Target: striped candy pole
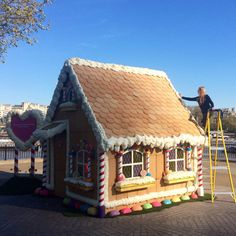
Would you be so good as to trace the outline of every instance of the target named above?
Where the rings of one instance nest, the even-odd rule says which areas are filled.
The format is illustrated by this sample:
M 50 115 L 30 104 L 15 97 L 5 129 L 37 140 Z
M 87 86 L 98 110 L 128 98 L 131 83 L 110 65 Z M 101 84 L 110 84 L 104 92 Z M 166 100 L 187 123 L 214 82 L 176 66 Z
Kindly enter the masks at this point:
M 30 171 L 30 175 L 34 175 L 35 173 L 35 148 L 36 148 L 34 144 L 32 144 L 31 151 L 31 164 Z
M 122 152 L 118 152 L 116 155 L 117 161 L 117 181 L 120 181 L 121 180 L 123 175 L 122 166 L 122 157 L 123 153 Z
M 146 150 L 145 152 L 146 162 L 146 169 L 147 173 L 150 173 L 150 151 Z
M 73 156 L 74 152 L 72 151 L 70 152 L 68 158 L 69 156 L 69 177 L 73 177 Z M 75 154 L 78 155 L 78 153 Z
M 204 196 L 203 180 L 203 173 L 202 168 L 203 170 L 202 163 L 202 147 L 198 147 L 197 151 L 198 153 L 198 189 L 197 191 L 199 196 Z
M 105 204 L 104 199 L 105 195 L 104 191 L 105 193 L 105 156 L 103 152 L 102 154 L 100 154 L 99 158 L 98 162 L 99 160 L 99 202 L 98 215 L 101 219 L 102 218 L 105 216 Z
M 191 167 L 191 158 L 192 148 L 191 147 L 187 147 L 187 169 L 189 169 L 190 171 Z
M 19 173 L 18 162 L 18 158 L 19 152 L 17 148 L 15 148 L 14 164 L 14 175 L 17 175 Z
M 47 141 L 44 141 L 43 144 L 43 174 L 42 185 L 45 186 L 46 186 L 47 180 Z
M 166 149 L 165 152 L 165 172 L 168 172 L 169 170 L 169 161 L 170 153 L 170 149 Z
M 88 159 L 88 167 L 87 178 L 90 179 L 91 177 L 91 157 L 89 152 Z

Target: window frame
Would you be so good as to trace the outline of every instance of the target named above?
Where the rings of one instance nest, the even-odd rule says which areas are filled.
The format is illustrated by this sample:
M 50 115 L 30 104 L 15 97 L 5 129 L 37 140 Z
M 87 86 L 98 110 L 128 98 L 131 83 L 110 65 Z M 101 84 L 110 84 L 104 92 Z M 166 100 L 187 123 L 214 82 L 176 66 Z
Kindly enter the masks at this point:
M 89 151 L 85 150 L 86 149 L 82 149 L 76 152 L 75 172 L 76 172 L 76 178 L 86 178 L 85 171 L 85 164 L 86 166 L 85 157 L 86 157 L 85 153 L 89 154 Z M 83 169 L 83 175 L 81 176 L 79 176 L 78 166 L 81 165 Z M 83 153 L 82 158 L 83 156 L 83 160 L 81 161 L 79 161 L 79 153 L 83 152 L 81 153 Z
M 132 150 L 128 150 L 124 152 L 122 156 L 122 161 L 121 159 L 122 163 L 121 165 L 122 169 L 122 172 L 126 179 L 131 179 L 140 178 L 140 176 L 134 176 L 134 166 L 138 165 L 142 165 L 142 167 L 141 171 L 144 170 L 145 170 L 144 158 L 144 154 L 140 151 L 139 150 L 131 149 Z M 130 151 L 131 153 L 131 163 L 125 164 L 123 164 L 123 158 L 125 154 L 129 153 Z M 127 166 L 131 166 L 131 177 L 126 177 L 123 170 L 123 166 L 124 167 Z M 142 162 L 135 162 L 135 164 L 133 160 L 134 156 L 134 152 L 136 152 L 140 154 L 141 154 L 142 158 Z
M 170 150 L 173 151 L 174 149 L 174 158 L 172 159 L 169 158 L 169 170 L 173 172 L 185 171 L 186 169 L 186 156 L 185 149 L 181 147 L 177 147 Z M 177 163 L 179 162 L 183 162 L 183 168 L 182 170 L 178 170 L 178 165 Z M 183 158 L 178 158 L 178 150 L 181 150 L 183 153 Z M 170 167 L 170 163 L 175 163 L 175 170 L 172 170 Z

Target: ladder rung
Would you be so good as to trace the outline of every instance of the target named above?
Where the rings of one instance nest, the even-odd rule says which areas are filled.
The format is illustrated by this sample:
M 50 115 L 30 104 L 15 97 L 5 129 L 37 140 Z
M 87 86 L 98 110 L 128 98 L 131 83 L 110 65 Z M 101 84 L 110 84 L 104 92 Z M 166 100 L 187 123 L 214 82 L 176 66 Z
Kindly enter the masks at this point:
M 233 195 L 233 193 L 231 192 L 214 192 L 214 195 Z
M 212 169 L 215 170 L 227 170 L 227 166 L 212 166 Z
M 213 146 L 212 145 L 211 150 L 215 150 L 224 151 L 224 147 L 219 147 Z
M 210 134 L 221 134 L 221 131 L 210 131 Z

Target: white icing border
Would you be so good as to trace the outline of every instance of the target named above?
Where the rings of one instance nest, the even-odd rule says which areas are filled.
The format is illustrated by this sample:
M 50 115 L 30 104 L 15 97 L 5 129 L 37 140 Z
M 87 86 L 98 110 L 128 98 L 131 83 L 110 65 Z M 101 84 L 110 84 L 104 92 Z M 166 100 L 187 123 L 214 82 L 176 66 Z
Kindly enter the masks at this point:
M 66 79 L 68 74 L 73 86 L 76 88 L 75 90 L 77 97 L 81 99 L 82 103 L 82 108 L 86 116 L 96 138 L 97 143 L 99 147 L 104 151 L 113 150 L 119 151 L 121 147 L 126 148 L 131 147 L 133 144 L 138 143 L 136 144 L 150 145 L 153 147 L 157 147 L 161 149 L 166 148 L 175 147 L 177 144 L 186 142 L 192 145 L 201 145 L 205 143 L 205 138 L 203 135 L 195 136 L 187 134 L 182 134 L 179 136 L 163 137 L 145 136 L 137 135 L 133 137 L 112 137 L 108 139 L 102 126 L 97 120 L 93 111 L 85 95 L 82 87 L 78 80 L 73 68 L 75 64 L 93 67 L 97 67 L 119 71 L 125 71 L 131 73 L 147 74 L 164 77 L 166 79 L 178 98 L 181 99 L 178 93 L 175 89 L 165 73 L 159 71 L 143 68 L 122 66 L 122 65 L 107 64 L 85 60 L 78 58 L 71 58 L 65 62 L 64 66 L 61 71 L 56 89 L 55 89 L 53 97 L 47 113 L 46 120 L 48 123 L 52 120 L 57 106 L 59 101 L 60 96 L 60 92 Z M 198 125 L 200 133 L 202 130 Z M 186 108 L 190 114 L 190 111 Z
M 147 68 L 137 67 L 127 66 L 123 65 L 106 63 L 97 62 L 95 61 L 78 58 L 71 58 L 69 59 L 68 60 L 71 65 L 73 65 L 86 66 L 96 68 L 101 68 L 107 70 L 111 70 L 119 72 L 120 71 L 124 72 L 141 74 L 148 75 L 156 76 L 161 77 L 167 77 L 166 73 L 162 71 Z
M 9 112 L 7 116 L 7 120 L 6 129 L 9 136 L 14 142 L 17 148 L 23 151 L 26 150 L 32 146 L 32 143 L 36 142 L 38 140 L 32 133 L 32 135 L 28 141 L 24 142 L 17 137 L 13 132 L 11 126 L 11 122 L 12 116 L 17 115 L 18 115 L 21 120 L 25 120 L 26 119 L 30 116 L 34 117 L 36 120 L 36 130 L 42 126 L 44 118 L 42 111 L 34 109 L 32 110 L 28 110 L 24 112 L 20 110 Z
M 192 171 L 178 171 L 176 172 L 172 172 L 168 174 L 163 177 L 164 180 L 174 180 L 187 178 L 192 177 L 196 177 L 196 172 Z
M 35 132 L 33 134 L 34 137 L 40 139 L 47 139 L 52 137 L 64 131 L 67 127 L 67 123 L 65 122 L 53 122 L 51 123 L 46 125 L 40 129 L 35 130 Z M 59 124 L 55 127 L 45 130 L 43 128 L 51 124 L 55 124 L 53 123 L 57 123 Z
M 115 186 L 118 187 L 126 186 L 128 185 L 132 185 L 134 184 L 138 186 L 140 185 L 152 183 L 155 183 L 156 181 L 153 177 L 149 176 L 143 176 L 145 177 L 140 177 L 128 179 L 123 180 L 125 181 L 120 181 L 116 182 Z
M 138 195 L 133 197 L 124 198 L 119 200 L 115 200 L 107 202 L 105 202 L 105 207 L 108 208 L 113 208 L 118 206 L 134 204 L 135 203 L 143 202 L 149 200 L 161 198 L 172 197 L 172 196 L 181 195 L 188 193 L 194 192 L 198 189 L 197 188 L 196 186 L 192 186 L 188 187 L 171 190 L 167 190 L 159 192 L 154 192 L 147 194 L 142 195 Z

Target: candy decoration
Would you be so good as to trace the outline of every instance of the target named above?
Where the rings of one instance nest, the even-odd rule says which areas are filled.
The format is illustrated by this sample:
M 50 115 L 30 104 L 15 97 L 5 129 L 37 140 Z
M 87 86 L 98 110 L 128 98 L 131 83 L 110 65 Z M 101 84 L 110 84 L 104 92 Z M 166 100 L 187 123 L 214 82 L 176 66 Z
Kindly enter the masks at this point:
M 108 216 L 113 217 L 119 216 L 120 214 L 120 212 L 116 210 L 113 210 L 109 212 L 108 215 Z
M 172 204 L 172 201 L 168 199 L 165 200 L 161 202 L 165 205 L 169 205 Z
M 41 190 L 43 189 L 40 187 L 39 187 L 34 190 L 34 194 L 39 195 Z
M 169 170 L 169 161 L 170 153 L 170 149 L 166 149 L 165 152 L 165 171 L 168 172 Z
M 135 205 L 131 208 L 133 212 L 141 211 L 144 209 L 139 205 Z
M 150 171 L 150 151 L 146 150 L 145 152 L 146 162 L 146 170 L 148 174 Z
M 116 158 L 117 156 L 117 180 L 120 181 L 120 179 L 123 179 L 122 163 L 122 157 L 123 153 L 122 152 L 118 152 L 120 153 L 117 153 Z
M 14 175 L 17 175 L 19 171 L 18 164 L 18 155 L 19 153 L 17 148 L 15 148 L 14 164 Z
M 141 177 L 145 177 L 147 175 L 147 171 L 146 170 L 142 170 L 141 169 L 140 174 Z
M 160 202 L 156 201 L 155 201 L 151 203 L 152 205 L 152 207 L 156 208 L 157 207 L 161 207 L 162 205 Z
M 192 148 L 191 147 L 187 147 L 187 169 L 189 169 L 190 171 L 191 167 L 191 158 Z
M 79 211 L 81 204 L 78 202 L 76 202 L 74 206 L 76 210 L 77 208 Z
M 69 154 L 69 176 L 72 177 L 73 175 L 73 154 L 72 150 Z
M 32 144 L 31 151 L 31 160 L 30 175 L 32 175 L 32 177 L 35 173 L 35 148 L 36 148 L 34 144 Z
M 87 214 L 92 216 L 96 216 L 97 214 L 97 208 L 95 207 L 89 207 L 87 210 Z
M 147 203 L 142 206 L 144 210 L 147 210 L 152 208 L 152 205 L 149 203 Z
M 47 143 L 45 140 L 43 143 L 43 172 L 42 185 L 45 186 L 46 186 L 47 180 Z
M 90 179 L 91 177 L 91 159 L 90 152 L 88 156 L 87 170 L 87 178 Z
M 121 208 L 120 213 L 123 215 L 130 214 L 132 212 L 130 208 L 127 207 L 122 209 Z
M 42 189 L 39 193 L 39 195 L 45 197 L 49 196 L 49 190 L 46 189 Z
M 175 203 L 181 202 L 182 197 L 181 199 L 178 197 L 174 197 L 173 199 L 172 197 L 172 202 Z
M 66 197 L 63 199 L 63 204 L 67 206 L 68 206 L 71 200 L 70 198 Z
M 191 195 L 191 199 L 198 199 L 198 196 L 194 191 Z
M 87 204 L 82 204 L 79 209 L 82 213 L 87 213 L 87 211 L 91 206 Z
M 197 152 L 198 156 L 198 189 L 197 191 L 199 196 L 204 196 L 203 180 L 202 162 L 202 147 L 198 147 L 197 151 L 198 153 Z
M 105 216 L 105 204 L 104 200 L 105 194 L 104 195 L 105 187 L 105 156 L 103 152 L 99 157 L 99 204 L 98 215 L 101 219 L 102 218 Z
M 186 201 L 190 200 L 190 197 L 187 195 L 183 196 L 181 198 L 182 201 Z

